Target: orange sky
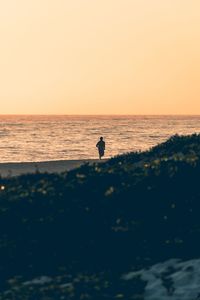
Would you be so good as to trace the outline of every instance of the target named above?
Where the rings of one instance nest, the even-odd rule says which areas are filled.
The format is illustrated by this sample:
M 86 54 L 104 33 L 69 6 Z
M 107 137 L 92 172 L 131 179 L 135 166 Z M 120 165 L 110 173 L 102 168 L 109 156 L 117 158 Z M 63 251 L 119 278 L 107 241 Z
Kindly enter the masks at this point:
M 1 114 L 129 114 L 200 114 L 200 0 L 194 0 L 55 0 L 4 0 L 0 4 L 0 88 Z

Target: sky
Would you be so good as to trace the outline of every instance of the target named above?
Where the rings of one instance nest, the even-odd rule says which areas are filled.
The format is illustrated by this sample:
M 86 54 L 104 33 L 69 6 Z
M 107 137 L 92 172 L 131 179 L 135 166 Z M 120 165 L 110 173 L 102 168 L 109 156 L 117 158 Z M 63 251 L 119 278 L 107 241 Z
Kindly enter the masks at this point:
M 0 2 L 0 114 L 200 114 L 200 0 L 7 0 Z

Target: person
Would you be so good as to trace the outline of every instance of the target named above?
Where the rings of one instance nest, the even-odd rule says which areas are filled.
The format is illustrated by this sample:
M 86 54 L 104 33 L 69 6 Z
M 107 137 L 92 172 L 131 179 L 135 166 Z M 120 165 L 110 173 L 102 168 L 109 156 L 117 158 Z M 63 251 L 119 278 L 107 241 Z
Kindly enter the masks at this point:
M 96 145 L 97 149 L 98 147 L 99 157 L 100 161 L 101 159 L 104 155 L 105 147 L 105 143 L 102 136 L 101 138 L 100 136 L 100 139 Z

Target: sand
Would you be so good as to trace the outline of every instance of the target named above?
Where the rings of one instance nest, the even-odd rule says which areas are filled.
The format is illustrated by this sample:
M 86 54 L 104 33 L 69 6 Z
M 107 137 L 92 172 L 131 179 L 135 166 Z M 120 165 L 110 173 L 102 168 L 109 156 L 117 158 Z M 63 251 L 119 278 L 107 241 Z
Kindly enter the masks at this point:
M 66 160 L 54 161 L 34 162 L 30 162 L 8 163 L 0 163 L 0 174 L 2 177 L 6 177 L 17 176 L 24 174 L 29 174 L 34 173 L 37 171 L 41 172 L 54 173 L 59 173 L 77 168 L 86 163 L 91 163 L 89 164 L 95 163 L 100 161 L 96 159 L 91 159 L 89 160 Z M 102 162 L 104 161 L 106 160 L 102 160 Z

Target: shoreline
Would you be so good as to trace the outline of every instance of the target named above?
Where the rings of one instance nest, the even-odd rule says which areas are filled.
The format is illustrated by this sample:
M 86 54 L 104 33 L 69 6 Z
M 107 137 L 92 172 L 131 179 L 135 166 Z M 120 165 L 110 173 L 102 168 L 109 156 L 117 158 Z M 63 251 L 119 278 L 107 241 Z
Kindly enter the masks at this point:
M 98 159 L 84 159 L 82 160 L 64 160 L 52 161 L 30 162 L 10 162 L 0 163 L 0 176 L 3 177 L 12 177 L 19 176 L 25 174 L 33 174 L 37 172 L 46 173 L 59 173 L 72 170 L 77 168 L 84 164 L 88 163 L 91 164 L 100 162 L 100 160 Z M 106 159 L 103 159 L 102 162 L 106 162 Z

